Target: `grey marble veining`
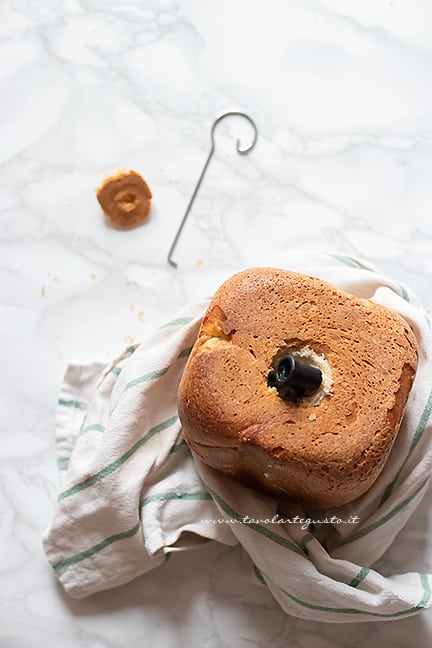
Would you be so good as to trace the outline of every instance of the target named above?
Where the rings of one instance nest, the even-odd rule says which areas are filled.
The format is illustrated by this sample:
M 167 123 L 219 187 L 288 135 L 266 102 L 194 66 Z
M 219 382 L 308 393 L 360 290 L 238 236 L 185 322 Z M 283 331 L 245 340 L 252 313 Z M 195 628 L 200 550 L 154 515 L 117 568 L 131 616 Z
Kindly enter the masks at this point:
M 158 570 L 121 588 L 76 602 L 69 599 L 57 584 L 41 548 L 40 538 L 51 517 L 58 484 L 53 428 L 58 389 L 68 360 L 110 359 L 169 319 L 184 303 L 209 295 L 226 276 L 243 267 L 267 262 L 287 248 L 314 248 L 363 257 L 415 291 L 422 305 L 432 308 L 432 181 L 432 6 L 427 1 L 341 0 L 288 1 L 112 0 L 4 0 L 0 8 L 0 223 L 0 336 L 2 360 L 0 482 L 0 647 L 118 648 L 129 645 L 229 647 L 318 648 L 375 645 L 385 647 L 429 646 L 432 638 L 431 612 L 400 621 L 327 625 L 286 617 L 266 590 L 244 577 L 239 550 L 213 545 L 174 557 Z M 107 174 L 122 166 L 137 169 L 148 181 L 154 194 L 150 223 L 127 233 L 106 226 L 93 191 Z M 211 123 L 220 110 L 242 108 L 254 118 L 260 131 L 257 147 L 245 158 L 235 152 L 235 139 L 251 134 L 236 118 L 219 126 L 217 133 L 217 150 L 176 252 L 179 270 L 169 267 L 165 257 L 208 152 Z M 383 572 L 432 569 L 430 490 L 379 566 Z

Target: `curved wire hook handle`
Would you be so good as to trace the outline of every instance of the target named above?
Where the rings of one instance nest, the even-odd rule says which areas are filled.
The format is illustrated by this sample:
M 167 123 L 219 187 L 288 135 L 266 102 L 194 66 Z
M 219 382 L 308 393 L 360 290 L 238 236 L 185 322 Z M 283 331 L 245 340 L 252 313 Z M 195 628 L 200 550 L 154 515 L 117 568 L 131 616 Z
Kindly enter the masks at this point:
M 208 156 L 187 207 L 168 254 L 168 261 L 171 266 L 177 268 L 177 263 L 173 261 L 172 257 L 185 223 L 195 199 L 201 185 L 211 159 L 215 151 L 215 138 L 214 136 L 216 128 L 219 122 L 225 118 L 231 116 L 237 116 L 245 118 L 251 125 L 254 131 L 254 135 L 252 143 L 246 147 L 242 147 L 240 140 L 237 138 L 236 147 L 238 153 L 244 155 L 250 152 L 256 144 L 258 133 L 257 128 L 253 120 L 245 113 L 238 111 L 228 111 L 219 115 L 215 120 L 211 129 L 211 147 Z

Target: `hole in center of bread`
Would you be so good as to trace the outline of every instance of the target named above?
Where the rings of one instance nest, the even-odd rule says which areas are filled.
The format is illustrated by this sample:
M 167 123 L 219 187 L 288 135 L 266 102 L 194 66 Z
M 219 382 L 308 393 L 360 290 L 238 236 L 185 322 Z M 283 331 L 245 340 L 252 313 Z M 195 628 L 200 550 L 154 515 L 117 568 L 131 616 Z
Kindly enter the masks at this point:
M 116 197 L 116 201 L 120 209 L 124 211 L 129 212 L 136 208 L 137 201 L 137 197 L 136 193 L 131 193 L 133 192 L 127 190 L 119 191 Z
M 271 367 L 269 371 L 269 376 L 274 372 L 282 358 L 288 355 L 292 356 L 297 359 L 303 364 L 320 369 L 322 376 L 321 385 L 312 393 L 300 394 L 294 390 L 289 390 L 284 399 L 288 402 L 298 405 L 304 403 L 310 406 L 315 407 L 319 405 L 325 397 L 332 394 L 333 379 L 330 364 L 324 354 L 316 351 L 309 345 L 300 345 L 288 345 L 278 350 L 273 359 Z M 268 381 L 268 388 L 277 391 L 275 387 Z

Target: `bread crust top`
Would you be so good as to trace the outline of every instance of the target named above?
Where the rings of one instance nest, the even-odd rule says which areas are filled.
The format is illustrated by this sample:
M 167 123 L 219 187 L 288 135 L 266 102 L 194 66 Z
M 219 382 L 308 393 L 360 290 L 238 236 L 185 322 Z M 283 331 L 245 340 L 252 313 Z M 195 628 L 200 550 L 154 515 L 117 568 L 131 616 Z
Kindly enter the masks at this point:
M 405 320 L 397 314 L 374 302 L 348 294 L 317 278 L 274 268 L 253 268 L 234 275 L 217 290 L 207 310 L 179 386 L 178 406 L 185 437 L 193 450 L 208 464 L 224 472 L 274 494 L 284 495 L 312 505 L 331 506 L 351 501 L 367 490 L 380 473 L 393 444 L 400 425 L 417 366 L 417 354 L 415 337 Z M 324 356 L 331 368 L 333 384 L 330 392 L 315 406 L 304 400 L 297 404 L 284 401 L 266 381 L 274 359 L 281 352 L 306 347 Z

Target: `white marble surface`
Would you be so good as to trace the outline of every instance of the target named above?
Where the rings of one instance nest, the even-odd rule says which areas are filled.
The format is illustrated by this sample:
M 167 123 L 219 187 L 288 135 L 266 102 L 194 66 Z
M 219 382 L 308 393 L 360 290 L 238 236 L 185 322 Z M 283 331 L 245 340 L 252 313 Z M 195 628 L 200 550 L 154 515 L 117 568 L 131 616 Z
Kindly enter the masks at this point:
M 225 276 L 242 267 L 265 262 L 286 248 L 311 247 L 365 257 L 416 291 L 425 306 L 432 306 L 430 279 L 432 268 L 432 5 L 426 0 L 407 2 L 372 0 L 257 1 L 149 0 L 4 0 L 0 6 L 0 157 L 0 302 L 2 363 L 0 481 L 0 647 L 93 648 L 147 645 L 225 647 L 268 646 L 273 647 L 382 646 L 431 645 L 432 613 L 398 621 L 334 625 L 306 622 L 285 616 L 265 590 L 243 581 L 237 551 L 214 545 L 175 557 L 156 571 L 120 589 L 74 603 L 59 588 L 41 549 L 41 536 L 50 519 L 58 484 L 53 429 L 58 390 L 66 363 L 72 359 L 111 359 L 133 340 L 139 340 L 173 315 L 186 301 L 208 295 Z M 106 226 L 93 192 L 105 175 L 122 166 L 133 167 L 146 177 L 155 195 L 149 224 L 125 233 Z M 222 109 L 243 108 L 255 119 L 259 130 L 258 145 L 248 157 L 237 156 L 234 143 L 238 131 L 246 138 L 251 131 L 235 119 L 217 129 L 217 152 L 177 249 L 178 270 L 168 267 L 166 255 L 208 151 L 211 121 Z M 431 490 L 380 565 L 383 571 L 420 569 L 432 571 Z

